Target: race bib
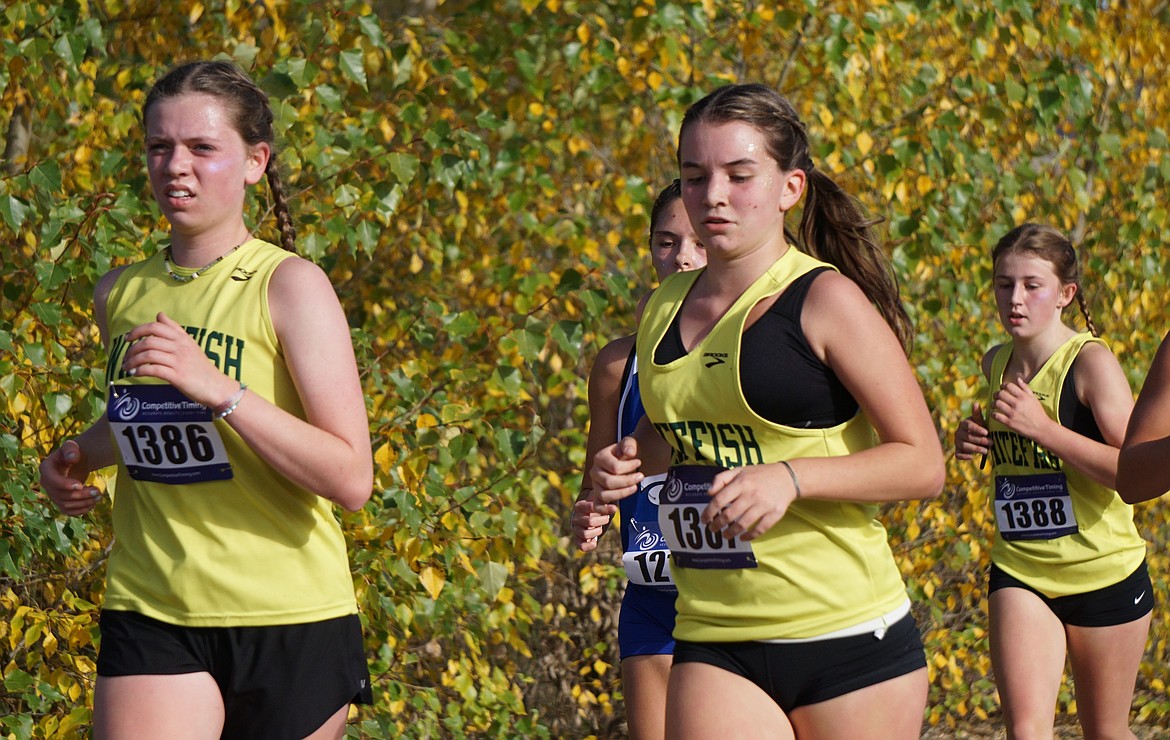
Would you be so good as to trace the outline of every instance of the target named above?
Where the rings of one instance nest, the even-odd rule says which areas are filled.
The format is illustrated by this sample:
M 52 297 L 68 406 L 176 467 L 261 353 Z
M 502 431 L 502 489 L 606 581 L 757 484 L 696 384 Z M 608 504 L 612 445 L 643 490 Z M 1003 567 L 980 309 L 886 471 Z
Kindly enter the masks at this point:
M 712 530 L 701 522 L 701 515 L 711 500 L 708 494 L 713 478 L 724 469 L 716 466 L 675 466 L 669 472 L 660 498 L 659 511 L 659 525 L 668 543 L 676 565 L 683 567 L 710 569 L 737 569 L 758 567 L 751 544 Z
M 109 423 L 126 468 L 133 479 L 148 482 L 178 484 L 231 479 L 233 474 L 222 439 L 213 421 L 211 409 L 189 399 L 171 385 L 111 385 L 107 410 Z
M 662 588 L 674 588 L 674 583 L 670 572 L 669 551 L 666 540 L 662 534 L 657 517 L 657 512 L 666 475 L 657 475 L 646 478 L 640 485 L 632 515 L 623 521 L 622 526 L 627 531 L 628 544 L 622 560 L 629 581 L 638 585 Z
M 1061 473 L 1031 475 L 997 475 L 995 479 L 995 510 L 1000 534 L 1006 540 L 1027 540 L 1052 539 L 1077 533 L 1078 527 L 1065 475 Z

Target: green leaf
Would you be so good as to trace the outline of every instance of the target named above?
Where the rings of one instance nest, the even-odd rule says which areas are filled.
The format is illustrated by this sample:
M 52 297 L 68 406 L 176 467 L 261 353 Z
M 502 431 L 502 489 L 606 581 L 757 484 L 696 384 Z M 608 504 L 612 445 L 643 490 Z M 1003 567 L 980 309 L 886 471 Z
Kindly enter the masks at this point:
M 419 159 L 413 155 L 395 152 L 387 155 L 387 165 L 395 177 L 397 184 L 403 186 L 407 185 L 412 182 L 419 168 Z
M 1005 82 L 1005 89 L 1008 99 L 1013 102 L 1022 102 L 1026 97 L 1027 93 L 1027 89 L 1014 80 L 1009 78 Z
M 51 422 L 56 425 L 62 421 L 73 407 L 73 403 L 72 399 L 68 394 L 56 392 L 51 392 L 44 395 L 44 402 L 47 414 Z
M 495 435 L 498 448 L 500 451 L 509 462 L 515 462 L 523 452 L 526 446 L 527 440 L 527 436 L 523 433 L 514 429 L 504 428 L 498 428 Z
M 0 198 L 0 215 L 12 230 L 15 231 L 23 225 L 28 209 L 27 205 L 19 199 L 11 195 Z
M 87 46 L 86 40 L 78 34 L 66 33 L 59 37 L 53 47 L 62 60 L 71 66 L 76 67 L 81 61 L 84 56 Z
M 363 53 L 359 47 L 341 52 L 339 59 L 340 67 L 347 78 L 359 86 L 364 90 L 368 89 L 367 75 L 365 70 Z
M 317 98 L 325 108 L 332 112 L 337 113 L 342 112 L 342 97 L 339 91 L 333 86 L 326 84 L 322 84 L 314 87 L 314 92 Z
M 272 97 L 278 99 L 285 99 L 298 94 L 301 89 L 289 74 L 282 72 L 272 71 L 260 81 L 260 85 L 265 92 Z
M 474 311 L 463 311 L 446 324 L 446 330 L 454 339 L 461 339 L 466 337 L 477 331 L 483 326 L 480 318 Z
M 563 273 L 557 287 L 558 294 L 574 293 L 579 290 L 583 282 L 582 274 L 575 269 L 569 269 Z
M 369 255 L 373 253 L 382 232 L 379 226 L 369 219 L 361 219 L 354 230 L 363 252 Z
M 580 352 L 584 334 L 584 326 L 579 322 L 564 320 L 560 320 L 554 326 L 551 332 L 551 336 L 564 351 L 574 356 Z
M 40 289 L 46 291 L 51 291 L 55 290 L 70 277 L 68 271 L 60 267 L 54 262 L 42 260 L 34 264 L 34 269 Z
M 358 18 L 358 25 L 363 35 L 377 48 L 382 49 L 386 48 L 385 38 L 378 18 L 374 15 L 363 15 Z
M 7 690 L 13 694 L 22 694 L 26 692 L 36 684 L 36 680 L 33 676 L 18 668 L 12 668 L 4 678 L 4 685 Z M 498 594 L 499 587 L 495 590 Z M 504 585 L 501 582 L 500 589 Z
M 44 189 L 51 193 L 56 193 L 61 190 L 62 182 L 60 165 L 53 159 L 42 161 L 35 166 L 30 173 L 30 182 L 36 187 Z
M 494 600 L 507 582 L 508 570 L 507 566 L 496 562 L 488 561 L 476 571 L 484 591 L 489 600 Z

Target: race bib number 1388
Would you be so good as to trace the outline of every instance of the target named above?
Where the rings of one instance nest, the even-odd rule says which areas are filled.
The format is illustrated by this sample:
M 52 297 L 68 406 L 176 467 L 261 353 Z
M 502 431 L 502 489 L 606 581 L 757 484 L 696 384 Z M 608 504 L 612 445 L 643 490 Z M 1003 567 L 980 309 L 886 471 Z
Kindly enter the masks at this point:
M 1006 540 L 1031 540 L 1052 539 L 1077 533 L 1078 526 L 1064 473 L 1026 475 L 998 475 L 995 480 L 995 508 L 1000 535 Z

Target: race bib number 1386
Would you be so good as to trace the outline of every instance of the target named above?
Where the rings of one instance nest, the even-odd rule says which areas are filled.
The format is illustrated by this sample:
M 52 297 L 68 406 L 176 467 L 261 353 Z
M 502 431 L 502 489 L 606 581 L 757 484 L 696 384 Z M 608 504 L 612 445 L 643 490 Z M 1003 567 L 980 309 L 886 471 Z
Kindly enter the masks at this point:
M 111 385 L 107 411 L 110 426 L 127 470 L 134 480 L 171 484 L 177 484 L 232 479 L 233 473 L 222 439 L 211 417 L 210 409 L 189 399 L 171 385 Z

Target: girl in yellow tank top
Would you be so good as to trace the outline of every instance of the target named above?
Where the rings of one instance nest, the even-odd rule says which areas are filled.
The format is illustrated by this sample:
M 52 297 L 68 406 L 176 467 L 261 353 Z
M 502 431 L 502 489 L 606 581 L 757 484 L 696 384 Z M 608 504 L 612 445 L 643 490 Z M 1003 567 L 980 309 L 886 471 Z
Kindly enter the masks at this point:
M 292 254 L 294 233 L 273 151 L 273 114 L 266 94 L 230 61 L 180 64 L 152 86 L 143 109 L 147 166 L 154 197 L 170 225 L 170 245 L 162 252 L 107 273 L 97 284 L 94 313 L 109 359 L 110 398 L 105 418 L 52 452 L 41 464 L 42 488 L 66 515 L 81 516 L 99 503 L 99 489 L 86 484 L 89 472 L 119 464 L 113 517 L 116 537 L 110 559 L 93 714 L 95 735 L 106 738 L 177 737 L 267 738 L 343 735 L 350 703 L 372 701 L 346 547 L 332 505 L 357 511 L 372 494 L 372 460 L 365 405 L 345 316 L 327 277 L 316 265 Z M 252 237 L 243 216 L 246 189 L 267 177 L 284 249 Z
M 1145 544 L 1134 527 L 1131 507 L 1117 495 L 1118 454 L 1133 403 L 1131 391 L 1119 363 L 1095 333 L 1080 286 L 1076 254 L 1068 239 L 1051 227 L 1026 224 L 1004 235 L 993 252 L 995 298 L 999 317 L 1011 340 L 988 351 L 982 360 L 991 390 L 987 415 L 978 403 L 955 432 L 956 458 L 990 460 L 994 474 L 993 504 L 998 524 L 991 555 L 989 611 L 992 660 L 1009 737 L 1050 736 L 1067 647 L 1075 680 L 1078 715 L 1087 737 L 1129 737 L 1128 722 L 1132 695 L 1151 617 L 1153 593 L 1145 566 Z M 1092 333 L 1078 333 L 1062 320 L 1062 310 L 1076 299 Z
M 806 129 L 789 101 L 763 85 L 743 84 L 717 89 L 689 109 L 682 124 L 678 152 L 684 205 L 709 258 L 706 270 L 669 277 L 650 300 L 637 332 L 639 375 L 647 417 L 634 435 L 598 452 L 591 473 L 599 499 L 609 502 L 631 495 L 645 476 L 671 469 L 660 497 L 659 523 L 670 544 L 680 612 L 667 701 L 667 737 L 855 737 L 918 738 L 928 689 L 923 647 L 883 529 L 872 518 L 875 503 L 937 496 L 944 478 L 941 446 L 903 350 L 910 330 L 888 263 L 867 227 L 871 222 L 851 198 L 812 163 Z M 825 428 L 803 429 L 765 417 L 745 394 L 739 369 L 749 333 L 797 279 L 812 272 L 790 340 L 808 347 L 809 374 L 832 375 L 855 403 L 850 418 Z M 791 401 L 794 391 L 783 382 L 787 367 L 762 364 L 752 377 L 761 399 Z M 786 229 L 785 216 L 806 193 L 798 244 Z M 658 356 L 670 333 L 671 357 Z

